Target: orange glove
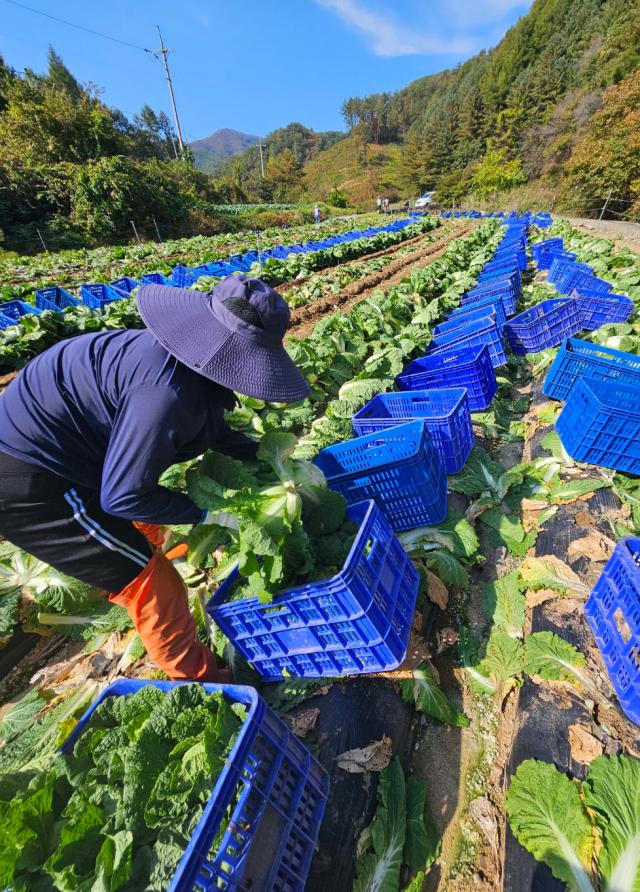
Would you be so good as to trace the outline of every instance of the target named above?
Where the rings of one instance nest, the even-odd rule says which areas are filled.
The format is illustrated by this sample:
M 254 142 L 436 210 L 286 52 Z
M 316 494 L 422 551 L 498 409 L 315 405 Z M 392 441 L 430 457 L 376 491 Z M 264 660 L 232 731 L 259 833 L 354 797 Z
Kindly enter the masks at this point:
M 167 528 L 161 525 L 133 521 L 133 525 L 144 535 L 149 543 L 155 548 L 162 551 L 166 546 L 171 537 L 171 531 Z M 188 553 L 188 547 L 187 543 L 180 543 L 165 553 L 169 560 L 173 560 L 186 557 Z
M 151 659 L 173 680 L 186 679 L 224 683 L 229 681 L 229 671 L 218 670 L 213 653 L 197 640 L 196 626 L 189 609 L 186 589 L 180 576 L 169 560 L 159 550 L 154 555 L 140 575 L 118 593 L 109 595 L 110 601 L 126 609 Z
M 156 548 L 162 549 L 170 536 L 170 530 L 161 525 L 134 521 L 133 524 L 136 529 L 144 535 L 149 543 Z

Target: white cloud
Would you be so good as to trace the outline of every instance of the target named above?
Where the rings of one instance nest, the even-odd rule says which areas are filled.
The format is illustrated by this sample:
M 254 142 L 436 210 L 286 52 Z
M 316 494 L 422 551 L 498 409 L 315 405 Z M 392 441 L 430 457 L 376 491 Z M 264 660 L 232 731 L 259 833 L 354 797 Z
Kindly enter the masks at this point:
M 315 0 L 322 6 L 336 12 L 344 22 L 367 37 L 370 46 L 375 55 L 385 57 L 430 54 L 469 54 L 477 48 L 476 41 L 464 36 L 448 38 L 435 33 L 430 35 L 422 33 L 418 30 L 400 25 L 393 21 L 389 17 L 370 10 L 357 0 Z M 494 5 L 511 1 L 509 0 L 489 0 Z

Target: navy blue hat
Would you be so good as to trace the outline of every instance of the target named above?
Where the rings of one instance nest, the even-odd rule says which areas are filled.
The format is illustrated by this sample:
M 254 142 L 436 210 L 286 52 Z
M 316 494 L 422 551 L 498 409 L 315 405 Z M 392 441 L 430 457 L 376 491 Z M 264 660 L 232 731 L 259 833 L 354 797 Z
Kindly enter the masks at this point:
M 290 309 L 281 295 L 262 281 L 242 275 L 232 275 L 224 279 L 211 291 L 206 293 L 163 285 L 144 285 L 138 290 L 137 305 L 145 325 L 171 354 L 194 371 L 236 392 L 271 402 L 297 402 L 310 394 L 309 385 L 284 348 L 283 339 L 290 322 Z

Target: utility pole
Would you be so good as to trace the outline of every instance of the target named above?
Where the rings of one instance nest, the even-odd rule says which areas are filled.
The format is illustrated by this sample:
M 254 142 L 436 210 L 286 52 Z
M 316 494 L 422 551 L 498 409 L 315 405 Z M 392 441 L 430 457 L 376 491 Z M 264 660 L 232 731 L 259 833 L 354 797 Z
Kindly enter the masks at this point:
M 264 165 L 263 156 L 263 148 L 266 148 L 262 141 L 261 136 L 259 140 L 258 146 L 260 153 L 260 157 L 261 173 L 263 180 L 265 177 Z
M 611 198 L 613 189 L 611 187 L 608 194 L 603 207 L 601 210 L 598 222 L 602 221 L 603 216 L 607 208 L 607 206 Z
M 181 158 L 184 160 L 185 156 L 184 144 L 178 114 L 167 57 L 171 53 L 175 51 L 171 48 L 165 48 L 159 25 L 157 26 L 160 40 L 160 49 L 156 50 L 145 50 L 157 58 L 161 58 L 163 63 L 171 101 L 176 129 Z

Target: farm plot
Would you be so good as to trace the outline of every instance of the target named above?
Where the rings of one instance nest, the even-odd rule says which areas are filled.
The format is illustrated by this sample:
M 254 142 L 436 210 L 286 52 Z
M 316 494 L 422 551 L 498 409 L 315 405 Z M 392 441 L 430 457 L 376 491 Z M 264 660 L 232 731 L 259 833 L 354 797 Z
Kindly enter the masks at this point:
M 500 257 L 506 229 L 494 220 L 443 227 L 397 249 L 392 261 L 373 271 L 369 265 L 386 257 L 349 263 L 290 286 L 287 295 L 306 294 L 287 348 L 314 389 L 308 401 L 285 409 L 242 397 L 229 422 L 261 441 L 257 469 L 214 455 L 167 472 L 166 485 L 186 489 L 202 508 L 221 512 L 218 525 L 174 530 L 173 542 L 202 638 L 229 656 L 224 633 L 248 597 L 265 623 L 280 610 L 279 592 L 297 585 L 324 597 L 323 581 L 353 561 L 391 560 L 407 606 L 392 626 L 404 647 L 385 637 L 386 652 L 369 648 L 368 676 L 362 674 L 363 647 L 281 653 L 252 636 L 253 662 L 262 677 L 248 676 L 297 739 L 311 750 L 330 776 L 324 821 L 314 818 L 319 848 L 291 888 L 350 890 L 518 890 L 528 888 L 634 889 L 633 843 L 638 820 L 629 804 L 638 791 L 639 728 L 622 713 L 584 615 L 584 603 L 620 536 L 640 535 L 635 476 L 571 460 L 553 428 L 560 405 L 541 392 L 558 348 L 502 359 L 490 337 L 499 311 L 494 307 L 462 323 L 463 340 L 488 360 L 490 342 L 497 367 L 493 391 L 471 414 L 462 461 L 448 477 L 441 515 L 419 524 L 397 522 L 391 501 L 380 511 L 347 508 L 331 464 L 353 440 L 352 418 L 383 419 L 364 410 L 375 396 L 377 413 L 409 363 L 418 359 L 423 376 L 438 365 L 442 342 L 462 350 L 454 310 L 474 289 L 495 294 L 485 268 Z M 0 699 L 15 703 L 0 725 L 0 772 L 33 770 L 47 764 L 95 693 L 117 677 L 148 678 L 155 673 L 124 613 L 6 545 L 0 603 L 7 637 L 17 625 L 40 636 L 38 645 L 0 683 Z M 621 292 L 639 300 L 640 266 L 636 257 L 558 223 L 551 231 L 528 230 L 531 243 L 562 233 L 565 247 Z M 56 846 L 31 864 L 0 854 L 5 884 L 31 883 L 38 868 L 59 889 L 71 850 Z M 636 310 L 626 323 L 602 326 L 579 336 L 592 345 L 640 353 L 640 327 Z M 523 272 L 519 313 L 559 297 L 546 275 L 531 264 Z M 103 869 L 113 888 L 124 888 L 101 848 L 88 846 L 82 882 Z M 5 793 L 21 846 L 26 826 L 13 789 Z M 22 331 L 11 360 L 47 346 Z M 162 822 L 167 815 L 156 788 L 143 820 Z M 260 821 L 241 844 L 260 852 Z M 169 876 L 177 862 L 161 858 L 154 877 Z M 227 825 L 222 820 L 209 839 L 216 850 Z M 383 540 L 403 547 L 383 558 L 378 545 Z M 222 591 L 225 600 L 208 613 L 202 605 Z M 130 852 L 136 836 L 117 839 L 121 852 Z M 239 559 L 244 581 L 228 577 Z M 318 776 L 313 779 L 316 796 L 327 797 Z M 174 850 L 182 854 L 185 838 L 176 836 Z M 432 458 L 430 488 L 438 478 Z M 133 882 L 132 861 L 123 883 Z M 246 869 L 257 871 L 257 854 Z M 382 426 L 369 440 L 386 436 Z
M 214 236 L 198 236 L 155 243 L 135 244 L 94 249 L 76 249 L 29 257 L 25 256 L 0 260 L 0 296 L 2 300 L 24 299 L 33 293 L 35 289 L 55 283 L 74 290 L 84 281 L 100 281 L 109 282 L 123 276 L 138 278 L 144 273 L 156 271 L 169 275 L 172 267 L 179 263 L 196 266 L 222 259 L 231 254 L 260 246 L 264 249 L 274 244 L 290 244 L 342 233 L 354 229 L 381 226 L 380 214 L 363 214 L 323 221 L 319 224 L 308 224 L 285 228 L 273 227 L 258 233 L 226 233 Z

